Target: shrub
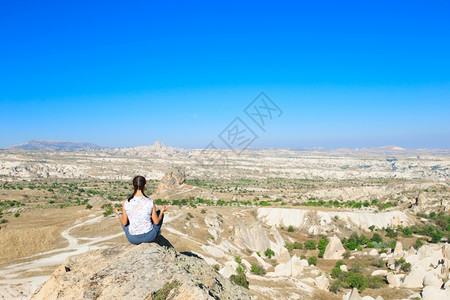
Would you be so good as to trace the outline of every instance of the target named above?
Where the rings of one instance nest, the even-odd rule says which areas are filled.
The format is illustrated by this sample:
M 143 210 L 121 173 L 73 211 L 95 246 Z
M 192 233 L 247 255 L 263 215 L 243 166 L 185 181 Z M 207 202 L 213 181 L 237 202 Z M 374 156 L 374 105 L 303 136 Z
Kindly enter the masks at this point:
M 342 281 L 340 280 L 336 280 L 330 285 L 329 289 L 330 291 L 336 294 L 339 292 L 342 286 Z
M 423 240 L 420 238 L 419 238 L 415 241 L 414 248 L 417 250 L 422 246 L 424 245 Z
M 349 270 L 350 272 L 357 273 L 362 273 L 362 265 L 359 263 L 357 262 L 353 264 L 352 265 Z
M 401 271 L 406 272 L 410 272 L 411 270 L 411 264 L 406 262 L 402 264 L 400 268 Z
M 255 274 L 258 275 L 263 275 L 265 274 L 265 270 L 259 265 L 254 263 L 251 266 L 250 271 Z
M 393 228 L 387 228 L 385 229 L 386 233 L 386 236 L 393 239 L 397 237 L 397 232 L 392 229 Z
M 371 239 L 371 241 L 378 243 L 382 243 L 383 241 L 382 236 L 381 238 L 380 234 L 376 233 L 374 233 Z
M 350 250 L 346 250 L 344 254 L 343 255 L 344 260 L 345 259 L 349 259 L 351 255 L 351 254 Z
M 201 211 L 202 214 L 205 214 L 206 212 L 205 208 L 204 210 L 203 208 Z
M 372 241 L 371 241 L 367 243 L 366 248 L 375 248 L 374 242 Z
M 246 278 L 246 275 L 244 274 L 239 274 L 237 275 L 231 275 L 229 279 L 236 284 L 243 287 L 248 289 L 249 285 L 249 283 Z
M 219 271 L 220 269 L 220 265 L 219 264 L 216 264 L 212 265 L 212 266 L 215 271 Z
M 385 282 L 384 278 L 379 276 L 367 276 L 366 281 L 367 279 L 367 287 L 373 289 L 381 288 L 382 286 Z
M 272 249 L 268 248 L 264 253 L 266 257 L 270 258 L 269 259 L 276 254 L 274 252 Z
M 371 225 L 369 228 L 369 230 L 374 231 L 375 229 L 375 225 Z
M 379 268 L 383 268 L 386 264 L 383 259 L 379 258 L 375 260 L 372 264 L 374 266 Z
M 3 224 L 8 222 L 9 221 L 5 219 L 1 219 L 0 222 L 0 224 Z
M 112 214 L 113 213 L 113 209 L 111 204 L 109 203 L 107 204 L 105 204 L 100 207 L 103 209 L 105 209 L 104 214 L 103 212 L 104 217 L 108 217 L 107 216 Z
M 18 218 L 20 215 L 20 213 L 16 213 L 15 212 L 14 217 Z
M 308 250 L 314 250 L 316 249 L 316 245 L 314 241 L 312 240 L 308 240 L 310 241 L 305 242 L 305 248 Z
M 403 237 L 412 237 L 412 230 L 408 227 L 407 227 L 403 229 Z
M 288 232 L 294 232 L 295 230 L 293 226 L 291 225 L 289 225 L 288 230 Z
M 320 250 L 325 251 L 326 248 L 328 244 L 328 241 L 326 237 L 324 238 L 323 238 L 319 240 L 317 248 Z
M 340 268 L 341 267 L 334 267 L 331 272 L 331 277 L 335 279 L 339 278 L 343 272 Z
M 432 238 L 431 241 L 431 243 L 439 243 L 441 241 L 443 234 L 441 231 L 436 231 L 432 233 L 430 237 Z
M 89 210 L 93 208 L 93 206 L 89 204 L 87 204 L 86 207 L 86 209 L 90 209 Z
M 338 268 L 343 265 L 345 265 L 345 263 L 341 260 L 340 260 L 336 262 L 336 267 L 338 267 Z
M 311 265 L 317 265 L 317 259 L 318 261 L 317 257 L 316 257 L 312 256 L 314 257 L 309 257 L 308 260 L 308 264 Z
M 352 241 L 351 242 L 347 242 L 345 245 L 346 248 L 350 250 L 354 250 L 359 246 L 355 243 L 357 242 Z
M 153 299 L 156 300 L 166 300 L 169 294 L 172 290 L 177 288 L 180 284 L 178 281 L 172 281 L 174 282 L 166 283 L 164 284 L 163 288 L 159 290 L 154 294 Z
M 243 267 L 241 266 L 243 265 L 239 265 L 236 269 L 237 274 L 244 274 L 244 270 L 245 271 Z
M 242 262 L 240 256 L 235 256 L 235 262 L 239 264 L 243 263 Z
M 360 292 L 364 291 L 367 286 L 367 279 L 361 274 L 352 272 L 348 272 L 346 278 L 346 283 L 349 288 L 357 288 Z

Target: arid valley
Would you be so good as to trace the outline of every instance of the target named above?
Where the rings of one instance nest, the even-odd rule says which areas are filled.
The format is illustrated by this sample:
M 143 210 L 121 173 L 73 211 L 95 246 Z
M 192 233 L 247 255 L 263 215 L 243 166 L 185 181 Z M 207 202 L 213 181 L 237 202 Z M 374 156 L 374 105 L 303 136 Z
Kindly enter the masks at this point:
M 0 150 L 0 299 L 41 299 L 58 289 L 59 269 L 65 264 L 68 271 L 69 256 L 80 254 L 88 261 L 94 259 L 98 249 L 125 249 L 131 253 L 142 246 L 129 246 L 114 211 L 132 193 L 131 180 L 135 175 L 144 175 L 149 181 L 147 193 L 158 205 L 169 205 L 161 234 L 178 252 L 199 258 L 210 266 L 209 272 L 246 297 L 253 299 L 450 299 L 450 150 L 410 150 L 392 146 L 379 148 L 353 149 L 249 149 L 241 153 L 220 149 L 187 149 L 167 147 L 158 142 L 151 146 L 81 150 L 28 150 L 10 149 Z M 107 299 L 110 292 L 99 282 L 99 294 L 89 295 L 84 291 L 85 299 Z M 187 278 L 190 283 L 180 282 L 188 294 L 190 285 L 204 291 L 206 283 Z M 160 279 L 155 288 L 162 289 L 166 282 Z M 52 276 L 53 281 L 36 290 Z M 67 286 L 75 293 L 81 287 Z M 224 298 L 241 297 L 228 293 Z M 113 263 L 99 260 L 98 265 Z M 170 299 L 180 299 L 173 292 Z

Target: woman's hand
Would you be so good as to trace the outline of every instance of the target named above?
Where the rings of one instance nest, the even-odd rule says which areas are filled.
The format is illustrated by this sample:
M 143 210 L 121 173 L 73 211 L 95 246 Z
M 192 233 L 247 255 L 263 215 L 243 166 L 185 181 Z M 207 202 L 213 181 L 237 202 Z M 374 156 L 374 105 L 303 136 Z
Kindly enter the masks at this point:
M 167 205 L 164 205 L 163 207 L 162 205 L 161 212 L 163 212 L 167 211 L 168 208 Z
M 117 216 L 119 213 L 121 213 L 121 209 L 120 208 L 116 208 L 115 211 Z

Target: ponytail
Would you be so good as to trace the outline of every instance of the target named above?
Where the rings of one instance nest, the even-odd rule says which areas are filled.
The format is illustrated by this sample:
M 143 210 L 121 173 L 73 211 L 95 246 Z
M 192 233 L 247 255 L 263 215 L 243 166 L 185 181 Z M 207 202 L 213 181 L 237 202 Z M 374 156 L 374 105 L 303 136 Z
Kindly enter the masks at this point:
M 143 194 L 146 198 L 148 198 L 144 192 L 145 185 L 146 183 L 146 179 L 142 176 L 135 176 L 133 180 L 133 185 L 134 191 L 130 197 L 128 198 L 128 202 L 132 199 L 133 199 L 138 190 L 141 190 Z

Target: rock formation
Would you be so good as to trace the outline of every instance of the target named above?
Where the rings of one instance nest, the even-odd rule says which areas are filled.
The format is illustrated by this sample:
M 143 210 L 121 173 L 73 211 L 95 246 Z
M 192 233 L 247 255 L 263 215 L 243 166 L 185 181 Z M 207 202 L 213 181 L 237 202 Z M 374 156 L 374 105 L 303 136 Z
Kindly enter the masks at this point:
M 342 259 L 345 252 L 345 250 L 339 238 L 335 236 L 331 237 L 333 238 L 330 238 L 329 242 L 325 250 L 323 258 L 329 260 Z
M 234 238 L 236 245 L 243 249 L 251 251 L 259 251 L 262 255 L 270 246 L 270 242 L 267 234 L 264 228 L 261 223 L 256 222 L 248 226 L 242 223 L 238 223 L 235 227 L 235 234 Z
M 163 290 L 169 291 L 170 299 L 250 299 L 248 291 L 236 285 L 216 272 L 202 259 L 194 255 L 181 254 L 172 248 L 166 248 L 152 242 L 151 244 L 132 245 L 126 244 L 105 249 L 92 251 L 79 255 L 67 258 L 64 264 L 56 269 L 49 280 L 38 289 L 31 299 L 153 299 L 157 293 L 161 294 Z
M 185 183 L 186 181 L 185 171 L 178 169 L 173 171 L 166 173 L 160 182 L 157 189 L 157 194 L 163 194 Z

